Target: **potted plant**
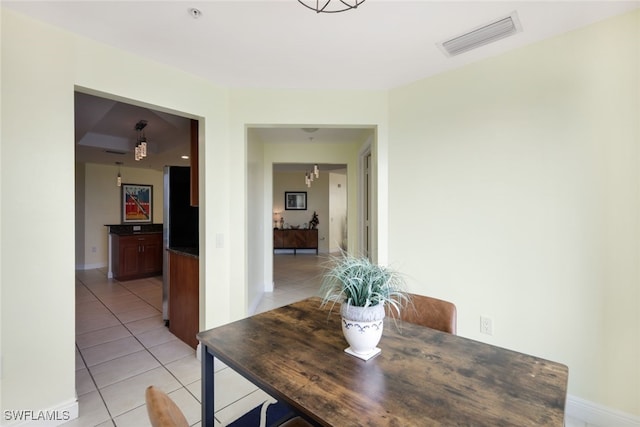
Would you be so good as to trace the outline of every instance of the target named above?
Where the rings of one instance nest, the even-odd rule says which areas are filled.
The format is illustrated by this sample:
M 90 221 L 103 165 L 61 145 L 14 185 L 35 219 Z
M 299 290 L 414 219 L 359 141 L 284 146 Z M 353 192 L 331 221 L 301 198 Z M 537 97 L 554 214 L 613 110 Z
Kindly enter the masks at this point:
M 346 339 L 350 346 L 344 351 L 362 359 L 367 360 L 380 353 L 380 349 L 376 347 L 382 335 L 383 321 L 386 311 L 392 316 L 399 315 L 408 298 L 405 288 L 404 278 L 396 271 L 390 268 L 371 263 L 367 257 L 357 257 L 343 252 L 340 257 L 332 257 L 323 279 L 320 291 L 323 306 L 329 306 L 332 310 L 337 303 L 341 304 L 342 329 Z

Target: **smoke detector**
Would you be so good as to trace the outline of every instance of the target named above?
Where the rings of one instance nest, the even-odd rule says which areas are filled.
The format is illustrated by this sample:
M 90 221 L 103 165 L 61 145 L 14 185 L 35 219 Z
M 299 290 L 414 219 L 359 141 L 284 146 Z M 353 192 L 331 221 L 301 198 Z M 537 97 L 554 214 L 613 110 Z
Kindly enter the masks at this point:
M 441 51 L 448 57 L 454 56 L 494 42 L 513 35 L 522 31 L 516 10 L 509 15 L 496 20 L 437 44 Z

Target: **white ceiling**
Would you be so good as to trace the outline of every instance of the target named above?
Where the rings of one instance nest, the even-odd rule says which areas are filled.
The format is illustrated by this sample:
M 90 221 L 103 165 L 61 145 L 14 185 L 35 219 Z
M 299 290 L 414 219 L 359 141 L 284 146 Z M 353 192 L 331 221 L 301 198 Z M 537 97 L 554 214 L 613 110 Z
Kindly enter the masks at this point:
M 330 89 L 387 89 L 408 83 L 547 38 L 638 7 L 639 1 L 440 1 L 368 0 L 355 10 L 334 14 L 317 14 L 293 0 L 225 1 L 117 1 L 2 1 L 4 6 L 108 44 L 190 72 L 223 86 L 236 87 Z M 509 14 L 516 10 L 524 30 L 514 36 L 453 58 L 446 58 L 435 44 Z M 188 12 L 192 6 L 201 10 L 202 16 L 195 20 Z
M 386 90 L 518 48 L 640 7 L 640 0 L 612 1 L 494 1 L 368 0 L 355 10 L 334 14 L 317 14 L 293 0 L 170 1 L 2 1 L 3 6 L 107 44 L 201 76 L 220 86 L 250 88 L 354 89 Z M 507 15 L 517 10 L 523 31 L 513 36 L 452 58 L 446 57 L 435 44 Z M 266 143 L 298 137 L 293 130 L 262 129 L 260 136 Z M 81 132 L 98 132 L 89 128 L 87 123 L 76 123 Z M 203 14 L 195 20 L 188 11 L 197 7 Z M 161 125 L 150 122 L 147 136 Z M 132 127 L 128 123 L 123 130 L 131 136 Z M 130 117 L 134 124 L 143 117 Z M 110 126 L 103 117 L 103 129 Z M 168 120 L 157 115 L 162 123 Z M 116 139 L 125 135 L 111 135 Z

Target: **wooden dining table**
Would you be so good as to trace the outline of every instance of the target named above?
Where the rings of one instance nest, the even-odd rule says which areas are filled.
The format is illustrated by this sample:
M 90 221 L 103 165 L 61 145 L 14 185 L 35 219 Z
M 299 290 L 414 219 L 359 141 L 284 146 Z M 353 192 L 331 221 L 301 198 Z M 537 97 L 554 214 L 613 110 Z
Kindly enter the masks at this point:
M 273 397 L 288 405 L 299 415 L 318 426 L 563 426 L 568 374 L 567 367 L 559 363 L 408 323 L 386 319 L 382 338 L 378 346 L 382 351 L 376 358 L 365 361 L 343 352 L 348 345 L 343 337 L 339 310 L 321 309 L 321 299 L 314 297 L 199 333 L 198 338 L 202 345 L 202 422 L 204 426 L 214 426 L 214 390 L 214 375 L 213 362 L 214 356 Z

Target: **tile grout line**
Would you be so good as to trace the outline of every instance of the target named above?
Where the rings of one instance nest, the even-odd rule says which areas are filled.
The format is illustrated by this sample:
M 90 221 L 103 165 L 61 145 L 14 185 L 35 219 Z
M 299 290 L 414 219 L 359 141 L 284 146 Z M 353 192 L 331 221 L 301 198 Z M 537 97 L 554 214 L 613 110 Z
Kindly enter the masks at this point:
M 155 359 L 166 372 L 170 375 L 192 396 L 198 401 L 198 399 L 191 392 L 182 381 L 178 378 L 152 353 L 149 350 L 127 326 L 120 319 L 104 302 L 101 298 L 80 279 L 77 279 L 92 294 L 118 321 L 131 335 L 153 359 Z M 111 413 L 102 395 L 101 390 L 98 386 L 89 367 L 86 363 L 85 359 L 76 343 L 76 348 L 77 348 L 89 374 L 90 375 L 108 413 L 110 417 L 111 422 L 115 425 L 115 417 Z M 142 300 L 139 296 L 124 286 L 118 281 L 114 279 L 117 283 L 125 289 L 131 294 Z M 116 416 L 121 416 L 132 411 L 137 409 L 146 404 L 146 403 L 137 407 L 136 407 Z M 128 379 L 130 379 L 126 378 L 102 388 L 105 388 L 117 384 Z M 140 375 L 156 368 L 153 368 L 140 373 L 133 376 Z M 180 389 L 180 388 L 170 391 L 172 393 Z M 143 301 L 151 306 L 148 302 L 143 300 Z M 97 366 L 101 364 L 97 364 L 93 366 Z M 157 310 L 153 305 L 152 307 Z M 109 362 L 105 361 L 104 363 Z
M 278 264 L 281 271 L 284 267 L 285 274 L 274 272 L 274 287 L 275 293 L 263 295 L 272 301 L 266 305 L 266 309 L 276 308 L 281 303 L 287 303 L 282 299 L 288 299 L 294 293 L 299 292 L 306 293 L 311 287 L 316 288 L 319 284 L 319 280 L 322 276 L 318 273 L 322 268 L 322 262 L 313 262 L 310 264 L 300 265 L 297 261 L 307 257 L 292 258 L 287 259 L 286 255 L 281 258 L 285 261 Z M 186 384 L 170 371 L 150 350 L 114 312 L 108 307 L 100 296 L 91 288 L 86 284 L 87 278 L 83 280 L 76 277 L 77 280 L 112 315 L 117 319 L 118 325 L 113 326 L 122 326 L 142 347 L 151 357 L 159 363 L 170 376 L 174 378 L 181 387 L 171 392 L 172 393 L 183 389 L 201 405 L 202 397 L 198 398 L 188 387 L 199 381 L 197 380 Z M 142 293 L 147 295 L 149 301 L 144 298 L 127 285 L 115 280 L 114 281 L 116 285 L 127 291 L 124 295 L 134 295 L 137 301 L 141 300 L 156 310 L 160 312 L 151 302 L 154 298 L 150 297 L 151 292 L 146 293 L 146 290 Z M 90 376 L 106 410 L 110 417 L 109 422 L 113 425 L 117 425 L 96 382 L 90 369 L 87 365 L 81 351 L 76 342 L 76 347 Z M 219 408 L 214 416 L 218 423 L 223 424 L 219 416 L 221 411 L 225 409 L 237 404 L 250 395 L 261 389 L 257 389 L 239 398 L 228 404 L 223 408 Z M 101 269 L 96 269 L 100 274 L 102 278 L 109 282 L 113 279 L 106 278 L 106 272 Z M 140 408 L 144 404 L 118 415 L 118 417 L 129 413 Z M 85 332 L 88 334 L 93 333 L 108 328 L 108 327 Z M 167 363 L 173 363 L 182 359 L 186 359 L 189 356 L 185 356 Z M 293 264 L 295 268 L 291 269 L 286 264 Z M 106 387 L 108 387 L 125 380 L 123 379 Z M 198 425 L 202 420 L 196 422 L 191 425 Z M 232 369 L 225 366 L 221 370 L 228 369 Z M 321 258 L 315 257 L 316 261 Z M 96 283 L 96 289 L 100 289 L 97 285 Z M 152 290 L 151 286 L 147 289 Z M 144 320 L 145 318 L 137 320 Z
M 94 385 L 99 396 L 102 401 L 106 411 L 109 416 L 109 420 L 115 427 L 115 423 L 113 417 L 107 405 L 103 395 L 94 378 L 93 374 L 89 368 L 85 359 L 76 342 L 76 347 L 86 369 Z M 91 293 L 97 298 L 91 289 L 89 289 L 83 281 L 79 279 L 76 279 Z M 77 370 L 76 372 L 76 378 L 77 376 Z

